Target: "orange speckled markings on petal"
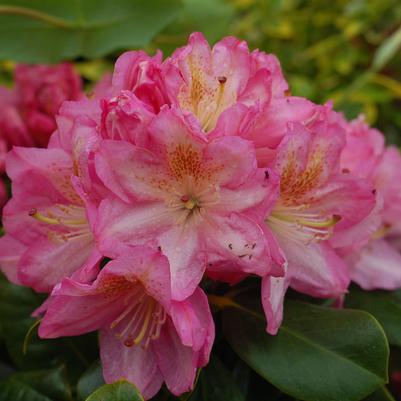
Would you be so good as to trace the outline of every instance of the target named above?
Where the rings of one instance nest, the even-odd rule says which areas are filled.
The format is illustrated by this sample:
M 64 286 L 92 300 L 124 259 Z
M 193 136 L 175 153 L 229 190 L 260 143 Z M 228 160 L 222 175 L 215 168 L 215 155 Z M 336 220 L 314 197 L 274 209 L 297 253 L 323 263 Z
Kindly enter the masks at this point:
M 168 158 L 169 168 L 172 176 L 177 180 L 182 180 L 186 176 L 193 176 L 196 180 L 203 174 L 202 167 L 202 157 L 201 152 L 193 147 L 192 144 L 178 144 L 173 150 L 168 153 Z
M 191 82 L 188 85 L 184 83 L 181 87 L 178 96 L 178 102 L 181 108 L 192 112 L 199 120 L 203 129 L 207 132 L 211 130 L 215 127 L 218 118 L 221 113 L 235 102 L 236 98 L 235 93 L 227 93 L 226 87 L 227 77 L 223 76 L 215 76 L 209 64 L 201 57 L 190 54 L 187 61 L 191 78 Z
M 173 178 L 178 181 L 181 181 L 187 177 L 192 177 L 195 182 L 204 181 L 211 181 L 213 178 L 213 174 L 217 172 L 222 166 L 211 166 L 206 164 L 203 159 L 201 150 L 197 149 L 191 144 L 182 144 L 184 143 L 176 145 L 173 149 L 169 151 L 167 155 L 170 173 Z
M 280 190 L 282 202 L 287 205 L 294 205 L 302 203 L 302 197 L 310 191 L 318 186 L 323 170 L 324 165 L 323 152 L 316 150 L 309 158 L 307 165 L 304 171 L 299 174 L 296 170 L 296 166 L 295 153 L 290 153 L 287 163 L 282 173 L 280 180 Z
M 275 206 L 271 214 L 267 219 L 266 222 L 272 230 L 283 238 L 304 244 L 308 244 L 312 242 L 316 242 L 329 239 L 333 232 L 334 226 L 340 221 L 341 216 L 329 214 L 325 210 L 315 206 L 311 195 L 322 183 L 322 176 L 324 172 L 324 157 L 325 153 L 321 148 L 317 147 L 310 154 L 304 171 L 299 171 L 296 152 L 292 151 L 288 154 L 285 165 L 283 168 L 280 180 L 280 200 Z
M 119 294 L 124 291 L 135 288 L 134 287 L 138 284 L 134 281 L 128 281 L 125 277 L 117 276 L 109 276 L 101 282 L 98 288 L 98 293 L 103 293 L 107 296 L 114 296 Z
M 58 178 L 53 182 L 56 187 L 71 203 L 82 204 L 82 200 L 81 199 L 74 189 L 71 183 L 71 174 L 72 172 L 70 168 L 63 168 L 59 166 L 55 163 L 51 163 L 49 166 L 49 170 L 54 172 L 54 177 Z
M 170 184 L 165 194 L 165 200 L 169 210 L 176 215 L 176 220 L 178 224 L 185 224 L 191 221 L 197 224 L 201 221 L 207 209 L 211 206 L 219 202 L 220 198 L 217 183 L 218 178 L 216 173 L 225 166 L 221 164 L 213 164 L 211 160 L 203 160 L 202 150 L 190 143 L 180 143 L 171 147 L 167 152 L 167 160 L 170 179 Z
M 189 66 L 192 80 L 191 84 L 190 93 L 192 108 L 196 115 L 198 111 L 199 103 L 206 98 L 214 99 L 216 95 L 218 87 L 217 83 L 210 80 L 205 70 L 205 62 L 200 58 L 195 58 L 192 54 L 189 58 Z

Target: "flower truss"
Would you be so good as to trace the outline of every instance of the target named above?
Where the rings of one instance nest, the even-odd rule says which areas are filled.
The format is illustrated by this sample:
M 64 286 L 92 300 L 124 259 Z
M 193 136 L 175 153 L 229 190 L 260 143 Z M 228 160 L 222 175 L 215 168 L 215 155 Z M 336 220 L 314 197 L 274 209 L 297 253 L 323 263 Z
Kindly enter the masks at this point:
M 99 329 L 101 358 L 105 382 L 112 383 L 123 377 L 136 385 L 147 400 L 156 395 L 163 383 L 177 396 L 193 388 L 197 370 L 207 364 L 214 339 L 214 324 L 206 294 L 209 282 L 236 285 L 250 276 L 259 278 L 261 299 L 270 335 L 276 334 L 283 320 L 283 302 L 288 288 L 313 297 L 342 300 L 352 280 L 365 289 L 393 289 L 401 287 L 401 257 L 399 250 L 401 203 L 400 173 L 401 157 L 396 147 L 385 147 L 383 134 L 367 126 L 362 118 L 349 122 L 328 104 L 317 105 L 304 98 L 292 96 L 276 56 L 248 49 L 247 44 L 230 36 L 211 48 L 201 33 L 193 33 L 188 43 L 163 61 L 161 52 L 152 57 L 141 51 L 129 51 L 118 58 L 111 81 L 104 81 L 89 99 L 82 94 L 79 83 L 67 65 L 40 74 L 47 77 L 46 84 L 32 80 L 30 67 L 17 68 L 17 90 L 2 97 L 7 103 L 0 112 L 0 136 L 10 150 L 5 157 L 6 171 L 12 182 L 12 197 L 2 211 L 6 235 L 0 239 L 0 267 L 10 281 L 50 295 L 36 314 L 42 317 L 38 334 L 43 338 L 80 335 Z

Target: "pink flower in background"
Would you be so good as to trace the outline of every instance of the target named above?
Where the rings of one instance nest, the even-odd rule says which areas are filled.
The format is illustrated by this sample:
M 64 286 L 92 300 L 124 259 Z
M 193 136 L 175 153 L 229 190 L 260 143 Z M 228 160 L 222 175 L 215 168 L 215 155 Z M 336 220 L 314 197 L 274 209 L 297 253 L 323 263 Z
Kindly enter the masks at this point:
M 77 100 L 82 96 L 81 79 L 75 72 L 71 64 L 65 63 L 54 66 L 39 65 L 35 66 L 25 65 L 17 65 L 15 72 L 15 87 L 12 91 L 0 87 L 0 133 L 1 153 L 4 161 L 5 152 L 9 150 L 13 145 L 22 146 L 46 146 L 51 135 L 56 128 L 55 117 L 63 100 Z
M 14 92 L 3 87 L 0 87 L 0 171 L 3 172 L 5 168 L 5 158 L 12 145 L 34 146 L 34 142 L 27 130 L 24 122 L 16 107 L 16 96 Z
M 105 382 L 111 383 L 123 378 L 135 384 L 146 399 L 154 397 L 164 381 L 172 394 L 179 395 L 190 390 L 193 386 L 197 369 L 207 364 L 214 337 L 214 326 L 207 299 L 202 290 L 198 288 L 183 303 L 171 300 L 169 264 L 166 257 L 145 247 L 128 249 L 125 254 L 106 265 L 92 284 L 81 284 L 67 278 L 54 289 L 39 329 L 39 335 L 43 338 L 52 338 L 82 334 L 99 329 L 101 354 Z
M 340 155 L 345 143 L 345 134 L 335 116 L 326 115 L 328 110 L 322 109 L 324 120 L 319 119 L 307 127 L 298 124 L 294 124 L 278 147 L 276 159 L 273 168 L 280 175 L 280 196 L 270 215 L 266 218 L 268 232 L 275 237 L 282 251 L 277 257 L 285 260 L 288 266 L 286 276 L 282 278 L 272 278 L 267 275 L 262 284 L 262 298 L 268 321 L 268 332 L 275 333 L 281 322 L 282 302 L 285 290 L 289 285 L 298 291 L 317 297 L 337 297 L 346 292 L 349 282 L 349 277 L 346 264 L 337 254 L 328 240 L 337 235 L 341 236 L 368 216 L 375 206 L 375 200 L 370 183 L 340 171 Z M 355 231 L 352 236 L 348 235 L 348 241 L 358 240 L 366 234 L 362 231 Z
M 75 72 L 71 64 L 65 63 L 54 66 L 36 65 L 38 66 L 18 65 L 15 71 L 15 82 L 16 106 L 26 125 L 28 131 L 36 146 L 46 146 L 51 135 L 56 128 L 55 116 L 64 100 L 77 100 L 82 97 L 81 79 Z
M 43 149 L 15 147 L 7 156 L 7 173 L 12 181 L 13 196 L 3 210 L 3 222 L 6 233 L 0 240 L 0 267 L 10 280 L 33 288 L 38 291 L 49 292 L 62 278 L 72 275 L 83 280 L 91 279 L 96 272 L 96 262 L 100 259 L 100 255 L 96 249 L 88 217 L 87 205 L 71 182 L 73 163 L 70 155 L 61 149 Z
M 269 271 L 270 263 L 266 239 L 258 223 L 269 210 L 277 195 L 277 184 L 272 173 L 269 179 L 267 170 L 257 169 L 255 157 L 251 143 L 236 137 L 219 138 L 209 142 L 203 133 L 190 126 L 177 110 L 162 109 L 150 125 L 145 147 L 138 147 L 124 141 L 103 140 L 96 153 L 95 160 L 97 174 L 114 195 L 102 201 L 99 209 L 98 224 L 96 230 L 100 248 L 106 256 L 115 257 L 129 245 L 153 244 L 154 248 L 159 247 L 168 258 L 170 264 L 173 299 L 181 300 L 191 295 L 200 281 L 207 266 L 214 270 L 225 270 L 263 275 Z M 246 213 L 252 209 L 252 216 Z
M 376 129 L 368 127 L 362 115 L 359 118 L 349 122 L 343 118 L 342 123 L 346 133 L 346 145 L 341 153 L 341 166 L 344 172 L 348 171 L 359 177 L 371 179 L 382 157 L 385 146 L 385 139 L 382 133 Z
M 353 248 L 347 254 L 347 260 L 349 264 L 352 280 L 365 289 L 385 289 L 389 290 L 401 288 L 401 255 L 398 248 L 392 245 L 394 238 L 401 237 L 401 225 L 400 221 L 401 209 L 401 156 L 398 150 L 394 146 L 384 147 L 384 136 L 377 130 L 369 127 L 361 116 L 359 119 L 349 122 L 343 121 L 347 134 L 347 145 L 344 149 L 341 156 L 341 164 L 343 169 L 357 176 L 370 179 L 373 183 L 378 202 L 372 217 L 377 223 L 370 232 L 369 242 L 364 242 Z

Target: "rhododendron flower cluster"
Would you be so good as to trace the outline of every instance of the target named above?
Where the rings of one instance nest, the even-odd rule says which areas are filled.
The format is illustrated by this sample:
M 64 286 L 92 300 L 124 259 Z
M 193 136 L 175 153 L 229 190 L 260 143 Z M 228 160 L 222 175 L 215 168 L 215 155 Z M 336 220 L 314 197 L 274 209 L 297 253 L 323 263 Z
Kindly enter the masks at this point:
M 0 267 L 10 281 L 50 295 L 36 315 L 43 317 L 38 332 L 42 338 L 79 335 L 99 329 L 103 376 L 108 383 L 124 378 L 134 383 L 146 399 L 152 398 L 164 383 L 175 396 L 192 389 L 197 370 L 207 364 L 214 339 L 214 324 L 205 290 L 208 281 L 236 284 L 249 277 L 259 277 L 268 333 L 276 335 L 283 317 L 283 303 L 288 287 L 312 297 L 342 299 L 352 280 L 365 288 L 401 288 L 401 256 L 394 244 L 401 232 L 401 192 L 400 183 L 401 157 L 397 149 L 385 146 L 383 135 L 360 119 L 349 122 L 329 104 L 317 105 L 304 98 L 292 96 L 276 56 L 248 49 L 246 43 L 228 36 L 211 48 L 202 35 L 194 32 L 187 43 L 164 60 L 159 52 L 154 57 L 138 50 L 125 53 L 118 58 L 110 84 L 105 83 L 89 98 L 79 98 L 79 87 L 72 77 L 77 92 L 68 96 L 58 86 L 47 85 L 37 97 L 23 91 L 20 96 L 28 102 L 19 113 L 30 142 L 12 141 L 13 145 L 44 145 L 48 134 L 56 128 L 46 149 L 15 147 L 6 156 L 7 175 L 12 179 L 13 196 L 4 209 L 3 218 L 6 235 L 0 239 Z M 55 121 L 46 120 L 66 97 L 74 101 L 63 101 Z M 37 124 L 46 128 L 40 133 L 31 126 Z M 20 70 L 16 77 L 30 75 Z

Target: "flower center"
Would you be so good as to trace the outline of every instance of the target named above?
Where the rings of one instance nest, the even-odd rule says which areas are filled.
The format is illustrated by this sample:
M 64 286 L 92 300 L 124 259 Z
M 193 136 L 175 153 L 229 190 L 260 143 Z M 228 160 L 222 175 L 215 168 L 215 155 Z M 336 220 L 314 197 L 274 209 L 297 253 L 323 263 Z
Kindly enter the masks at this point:
M 196 199 L 192 198 L 187 195 L 183 195 L 181 198 L 181 200 L 183 203 L 185 208 L 189 210 L 193 210 L 198 205 L 198 201 Z
M 136 346 L 141 344 L 146 349 L 151 341 L 159 338 L 161 329 L 166 320 L 167 316 L 165 309 L 155 300 L 146 294 L 141 286 L 137 286 L 126 301 L 128 305 L 118 317 L 111 323 L 110 328 L 116 330 L 116 336 L 124 341 L 124 345 L 128 347 Z
M 170 211 L 177 214 L 176 224 L 184 224 L 192 223 L 197 224 L 201 222 L 210 207 L 219 203 L 220 199 L 219 189 L 214 185 L 212 185 L 202 180 L 196 180 L 191 176 L 187 176 L 175 184 L 167 199 L 167 204 Z

